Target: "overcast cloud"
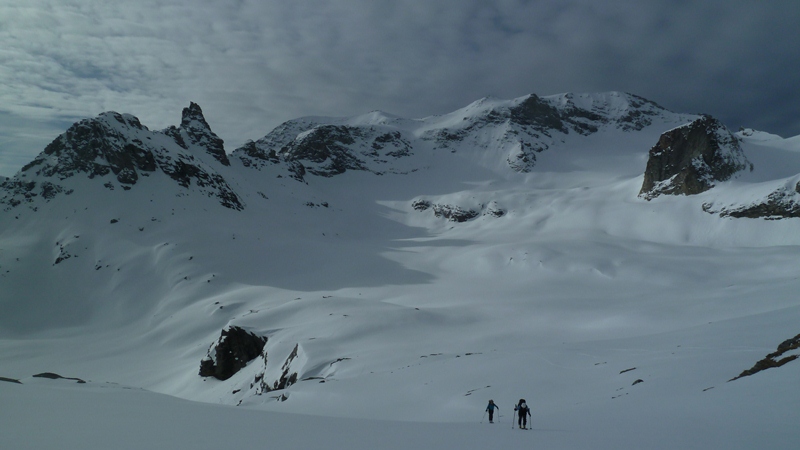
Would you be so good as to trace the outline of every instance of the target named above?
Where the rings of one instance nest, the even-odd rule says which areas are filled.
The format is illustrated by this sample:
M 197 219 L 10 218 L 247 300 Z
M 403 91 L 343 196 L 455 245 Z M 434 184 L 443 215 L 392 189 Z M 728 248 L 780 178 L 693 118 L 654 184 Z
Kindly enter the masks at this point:
M 800 3 L 795 0 L 754 1 L 502 0 L 220 0 L 111 2 L 99 0 L 0 0 L 0 175 L 12 175 L 74 121 L 110 110 L 134 114 L 152 130 L 179 124 L 181 111 L 191 100 L 200 104 L 211 126 L 231 151 L 249 139 L 259 139 L 283 121 L 307 115 L 351 116 L 378 109 L 409 118 L 448 113 L 486 95 L 511 99 L 531 93 L 546 95 L 568 92 L 626 91 L 649 98 L 674 111 L 711 113 L 733 128 L 748 126 L 787 137 L 800 134 L 799 82 L 800 78 Z

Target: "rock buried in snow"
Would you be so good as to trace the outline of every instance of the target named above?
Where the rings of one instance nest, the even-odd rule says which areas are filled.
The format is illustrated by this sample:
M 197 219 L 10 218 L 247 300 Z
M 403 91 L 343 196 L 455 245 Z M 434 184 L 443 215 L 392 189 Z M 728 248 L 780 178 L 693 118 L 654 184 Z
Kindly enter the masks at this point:
M 465 222 L 478 216 L 479 213 L 473 210 L 465 210 L 458 206 L 437 204 L 433 206 L 434 214 L 436 217 L 443 218 L 453 222 Z
M 38 374 L 34 375 L 33 374 L 33 378 L 43 378 L 55 380 L 58 379 L 63 379 L 75 381 L 80 384 L 84 384 L 87 382 L 79 378 L 64 377 L 59 374 L 48 372 Z

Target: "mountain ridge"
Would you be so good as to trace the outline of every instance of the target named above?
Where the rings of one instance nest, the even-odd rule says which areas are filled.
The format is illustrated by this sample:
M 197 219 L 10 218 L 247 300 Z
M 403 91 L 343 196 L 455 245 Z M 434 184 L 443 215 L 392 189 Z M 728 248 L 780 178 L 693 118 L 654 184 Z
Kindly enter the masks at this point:
M 302 118 L 286 122 L 257 141 L 251 141 L 227 155 L 223 142 L 209 127 L 198 104 L 193 103 L 183 110 L 180 126 L 152 132 L 131 115 L 108 112 L 78 122 L 47 146 L 43 152 L 13 177 L 15 183 L 5 183 L 7 195 L 0 202 L 13 205 L 29 201 L 37 195 L 47 199 L 68 189 L 57 183 L 83 172 L 90 178 L 114 175 L 118 183 L 108 182 L 106 186 L 128 189 L 158 169 L 186 189 L 192 184 L 206 195 L 217 197 L 222 205 L 234 209 L 243 209 L 241 200 L 214 165 L 231 166 L 229 156 L 249 168 L 279 165 L 287 175 L 302 181 L 307 173 L 319 176 L 333 176 L 351 169 L 377 173 L 405 173 L 419 169 L 419 164 L 403 161 L 417 148 L 448 149 L 453 152 L 466 140 L 479 143 L 492 155 L 482 156 L 495 171 L 507 166 L 516 172 L 527 173 L 535 166 L 537 155 L 557 143 L 552 134 L 590 134 L 605 126 L 614 126 L 627 131 L 640 129 L 650 124 L 653 117 L 673 114 L 654 103 L 633 95 L 613 92 L 604 94 L 567 94 L 541 98 L 534 94 L 509 101 L 483 99 L 453 113 L 416 120 L 403 119 L 374 112 L 350 118 Z M 34 184 L 37 177 L 43 178 L 38 189 Z M 204 154 L 214 158 L 206 161 Z
M 651 151 L 666 132 L 686 133 L 701 116 L 673 113 L 629 94 L 605 93 L 480 100 L 454 113 L 411 120 L 376 112 L 349 118 L 303 118 L 288 122 L 228 154 L 194 103 L 183 111 L 181 125 L 152 132 L 130 115 L 108 113 L 77 123 L 0 189 L 0 301 L 5 313 L 0 319 L 1 361 L 14 379 L 45 371 L 124 383 L 195 400 L 295 412 L 310 408 L 333 415 L 342 402 L 361 406 L 347 414 L 382 414 L 374 399 L 399 402 L 395 418 L 416 420 L 419 398 L 390 396 L 395 388 L 437 400 L 427 417 L 464 417 L 475 390 L 513 397 L 526 388 L 539 393 L 543 407 L 562 408 L 557 392 L 576 391 L 605 406 L 610 399 L 682 396 L 727 381 L 767 352 L 730 349 L 726 345 L 771 347 L 799 331 L 793 328 L 796 246 L 800 244 L 796 221 L 737 218 L 723 212 L 763 200 L 780 187 L 794 199 L 800 155 L 793 143 L 742 132 L 731 135 L 754 170 L 738 170 L 699 193 L 667 193 L 648 200 L 640 196 Z M 197 374 L 225 350 L 223 330 L 240 330 L 260 344 L 255 359 L 218 379 Z M 671 352 L 698 374 L 685 391 L 657 382 L 670 368 Z M 638 366 L 636 388 L 618 386 L 619 371 Z M 771 324 L 782 310 L 787 316 L 761 335 L 747 326 Z M 514 375 L 535 367 L 527 387 Z M 539 386 L 558 386 L 546 393 Z

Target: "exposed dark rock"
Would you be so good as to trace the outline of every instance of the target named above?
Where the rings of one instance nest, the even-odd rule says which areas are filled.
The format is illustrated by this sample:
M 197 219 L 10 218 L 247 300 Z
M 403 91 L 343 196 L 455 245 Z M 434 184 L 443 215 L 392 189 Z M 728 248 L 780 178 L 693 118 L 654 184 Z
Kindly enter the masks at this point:
M 171 126 L 164 130 L 163 131 L 164 134 L 172 138 L 175 143 L 180 147 L 188 151 L 189 146 L 186 143 L 179 128 Z
M 257 335 L 235 326 L 231 326 L 222 330 L 220 338 L 210 346 L 207 357 L 201 361 L 199 375 L 205 377 L 214 377 L 220 380 L 226 380 L 232 376 L 261 354 L 267 341 L 267 337 Z
M 428 209 L 432 206 L 431 202 L 426 200 L 417 200 L 412 203 L 412 208 L 417 211 L 424 211 Z
M 273 390 L 277 390 L 284 389 L 296 383 L 298 378 L 297 371 L 291 372 L 291 364 L 298 355 L 298 344 L 296 344 L 293 350 L 287 358 L 282 367 L 282 374 L 279 380 L 275 381 L 273 386 Z
M 342 126 L 327 125 L 316 127 L 301 138 L 293 141 L 280 151 L 288 161 L 306 161 L 314 163 L 314 167 L 305 167 L 306 171 L 314 175 L 329 177 L 343 173 L 348 170 L 367 170 L 365 162 L 358 158 L 348 147 L 356 142 L 354 137 L 360 137 L 360 132 L 356 128 Z
M 230 163 L 224 149 L 224 142 L 211 129 L 205 119 L 200 106 L 193 102 L 191 102 L 189 107 L 183 109 L 182 114 L 182 119 L 180 127 L 186 134 L 192 144 L 199 146 L 205 149 L 207 153 L 211 155 L 221 163 L 229 167 Z
M 630 107 L 625 114 L 618 119 L 618 127 L 626 131 L 638 131 L 652 124 L 652 119 L 667 109 L 654 102 L 639 96 L 631 94 L 626 94 L 630 103 Z
M 380 150 L 386 150 L 387 148 L 391 148 L 391 150 L 385 151 L 385 155 L 397 158 L 403 157 L 411 155 L 411 151 L 412 147 L 410 143 L 402 138 L 401 132 L 395 131 L 390 133 L 386 133 L 378 136 L 373 140 L 372 147 L 376 152 Z M 380 156 L 377 153 L 376 156 Z
M 72 255 L 68 249 L 68 245 L 64 245 L 57 242 L 59 249 L 59 254 L 56 258 L 53 265 L 56 265 L 72 257 L 78 255 Z
M 663 133 L 658 142 L 650 151 L 642 187 L 639 196 L 649 200 L 661 195 L 691 195 L 698 194 L 712 188 L 717 182 L 728 180 L 738 172 L 748 168 L 752 169 L 752 165 L 743 154 L 738 139 L 717 120 L 709 116 L 704 116 L 689 124 Z
M 85 119 L 73 125 L 63 134 L 50 143 L 39 157 L 24 167 L 22 171 L 26 172 L 40 166 L 36 174 L 63 180 L 79 173 L 85 173 L 91 178 L 113 173 L 120 183 L 135 184 L 139 172 L 151 172 L 155 170 L 155 164 L 152 153 L 139 147 L 125 135 L 124 129 L 144 130 L 136 117 L 111 112 L 102 114 L 96 119 Z M 110 125 L 111 120 L 125 126 L 120 131 Z M 45 164 L 45 160 L 53 157 L 57 158 L 58 164 Z
M 453 222 L 464 222 L 473 219 L 479 215 L 479 212 L 472 210 L 465 210 L 460 207 L 451 205 L 436 204 L 431 207 L 433 207 L 434 215 L 437 217 L 441 217 Z
M 22 384 L 19 380 L 11 378 L 4 377 L 0 377 L 0 381 L 5 382 L 7 382 L 17 384 Z
M 40 197 L 48 201 L 52 200 L 59 194 L 69 195 L 74 191 L 71 189 L 67 189 L 60 185 L 47 181 L 38 183 L 34 181 L 27 181 L 17 178 L 9 178 L 0 184 L 0 193 L 6 194 L 0 197 L 0 204 L 7 204 L 11 207 L 15 207 L 23 203 L 33 203 L 35 199 Z
M 796 360 L 800 355 L 800 351 L 784 357 L 784 354 L 791 351 L 800 349 L 800 333 L 793 338 L 788 339 L 779 344 L 776 352 L 770 353 L 763 359 L 759 361 L 751 368 L 744 371 L 739 375 L 728 381 L 733 381 L 743 377 L 749 376 L 767 369 L 780 367 L 792 361 Z
M 712 214 L 718 213 L 722 217 L 745 218 L 761 218 L 769 220 L 774 220 L 788 218 L 800 218 L 800 182 L 793 189 L 789 188 L 782 188 L 771 193 L 763 200 L 752 204 L 716 209 L 710 204 L 703 204 L 703 210 Z
M 263 355 L 263 369 L 256 374 L 253 382 L 250 387 L 255 389 L 255 394 L 260 395 L 266 392 L 285 389 L 294 384 L 299 380 L 299 376 L 295 361 L 297 361 L 300 350 L 299 344 L 296 344 L 281 366 L 280 371 L 280 375 L 276 378 L 272 375 L 273 379 L 266 376 L 268 372 L 268 367 L 266 355 Z M 271 369 L 269 372 L 275 373 Z
M 519 124 L 534 127 L 540 131 L 546 132 L 553 130 L 565 133 L 569 133 L 562 119 L 561 111 L 557 108 L 548 102 L 533 94 L 517 106 L 509 109 L 509 115 L 510 119 Z
M 246 142 L 242 147 L 234 151 L 234 153 L 238 154 L 244 165 L 248 167 L 254 164 L 253 159 L 258 160 L 271 162 L 272 164 L 276 164 L 280 162 L 277 153 L 274 149 L 262 149 L 254 142 L 251 140 Z
M 306 174 L 306 170 L 302 163 L 298 161 L 294 161 L 288 164 L 288 171 L 291 175 L 291 177 L 301 182 L 305 182 L 304 178 Z
M 414 210 L 422 212 L 431 209 L 435 217 L 442 218 L 452 222 L 465 222 L 473 219 L 481 215 L 498 218 L 505 215 L 506 211 L 499 207 L 496 202 L 492 201 L 488 206 L 481 205 L 479 210 L 471 209 L 465 209 L 456 205 L 442 204 L 435 204 L 428 200 L 422 199 L 417 199 L 410 204 Z
M 144 177 L 148 177 L 159 169 L 188 189 L 193 183 L 205 194 L 218 198 L 223 206 L 239 210 L 243 209 L 242 202 L 226 182 L 222 176 L 195 159 L 193 155 L 185 151 L 192 145 L 202 148 L 223 164 L 229 165 L 221 140 L 211 131 L 198 106 L 194 103 L 184 109 L 181 128 L 171 127 L 163 132 L 152 132 L 142 125 L 136 117 L 112 112 L 106 112 L 93 119 L 86 119 L 73 124 L 66 132 L 55 139 L 30 163 L 24 166 L 17 176 L 1 184 L 5 194 L 0 201 L 13 207 L 25 202 L 32 203 L 37 196 L 49 201 L 61 193 L 70 194 L 70 190 L 65 189 L 59 182 L 83 173 L 90 179 L 113 175 L 124 190 L 128 190 Z M 164 140 L 152 139 L 158 135 L 168 135 L 177 145 L 164 144 Z M 106 180 L 102 184 L 111 191 L 116 187 L 113 182 Z M 44 182 L 41 178 L 51 179 Z
M 402 133 L 398 131 L 387 132 L 372 126 L 351 126 L 314 124 L 301 120 L 296 123 L 288 122 L 282 125 L 272 133 L 254 143 L 249 143 L 234 152 L 244 165 L 250 167 L 261 168 L 268 164 L 284 163 L 291 177 L 304 182 L 306 174 L 325 177 L 331 177 L 349 171 L 367 171 L 380 175 L 386 172 L 401 173 L 390 162 L 411 155 L 412 144 L 404 138 Z M 297 133 L 294 137 L 290 138 L 291 133 Z M 282 146 L 275 150 L 278 143 Z
M 87 382 L 79 378 L 64 377 L 58 374 L 49 372 L 44 372 L 46 373 L 42 373 L 31 376 L 37 378 L 43 378 L 56 380 L 57 379 L 63 379 L 75 381 L 79 384 L 84 384 Z

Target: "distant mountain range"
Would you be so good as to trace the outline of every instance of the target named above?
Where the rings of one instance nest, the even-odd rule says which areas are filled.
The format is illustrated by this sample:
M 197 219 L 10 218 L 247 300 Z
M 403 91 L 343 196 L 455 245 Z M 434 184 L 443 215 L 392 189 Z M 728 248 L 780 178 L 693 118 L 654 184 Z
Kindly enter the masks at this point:
M 598 342 L 646 335 L 656 328 L 666 333 L 688 332 L 696 324 L 695 307 L 704 324 L 725 316 L 719 292 L 751 276 L 749 260 L 775 268 L 788 256 L 776 247 L 800 245 L 795 218 L 800 217 L 800 142 L 746 129 L 734 133 L 712 116 L 674 113 L 653 102 L 631 94 L 612 92 L 592 94 L 531 95 L 511 100 L 484 98 L 449 114 L 406 120 L 377 110 L 354 118 L 306 117 L 285 122 L 261 138 L 229 152 L 194 102 L 183 110 L 180 125 L 152 131 L 132 115 L 108 112 L 75 123 L 11 178 L 0 181 L 0 339 L 0 371 L 67 371 L 82 378 L 115 380 L 192 399 L 244 405 L 262 405 L 265 393 L 282 402 L 298 392 L 296 405 L 308 405 L 316 397 L 370 395 L 393 386 L 441 385 L 465 372 L 474 374 L 430 395 L 470 395 L 488 363 L 510 373 L 526 367 L 515 355 L 529 351 L 531 335 L 543 355 L 566 342 Z M 791 302 L 780 286 L 793 283 L 776 268 L 768 273 L 776 308 Z M 737 317 L 754 317 L 764 310 L 742 300 L 753 292 L 732 289 Z M 715 378 L 724 382 L 750 366 L 737 359 Z M 777 328 L 770 341 L 778 344 L 796 333 Z M 451 358 L 443 372 L 433 362 Z M 552 367 L 541 376 L 559 377 Z M 403 369 L 411 378 L 394 378 Z
M 712 117 L 675 114 L 646 99 L 630 94 L 612 92 L 588 95 L 565 94 L 543 98 L 532 95 L 508 101 L 484 98 L 450 114 L 415 120 L 404 119 L 377 111 L 353 118 L 310 117 L 288 121 L 257 141 L 251 141 L 227 155 L 222 140 L 213 132 L 196 103 L 184 109 L 180 126 L 152 132 L 133 116 L 111 112 L 75 123 L 14 177 L 3 183 L 1 203 L 12 206 L 74 192 L 62 182 L 77 175 L 102 181 L 105 188 L 128 190 L 154 173 L 165 174 L 183 188 L 216 198 L 225 207 L 240 210 L 244 208 L 241 197 L 220 172 L 219 166 L 232 166 L 239 171 L 266 169 L 305 183 L 307 176 L 331 177 L 349 171 L 363 171 L 380 175 L 406 173 L 424 168 L 424 159 L 414 155 L 423 152 L 464 152 L 492 169 L 528 173 L 535 169 L 537 157 L 568 135 L 588 136 L 609 129 L 636 133 L 656 121 L 686 124 L 664 134 L 652 148 L 640 196 L 650 199 L 663 194 L 695 195 L 735 176 L 737 172 L 753 168 L 739 147 L 739 139 Z M 719 211 L 732 217 L 797 216 L 795 192 L 778 189 L 757 205 Z

